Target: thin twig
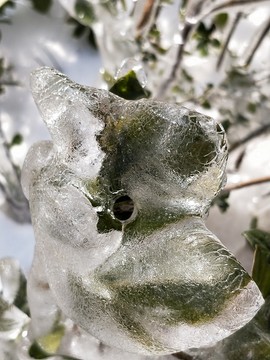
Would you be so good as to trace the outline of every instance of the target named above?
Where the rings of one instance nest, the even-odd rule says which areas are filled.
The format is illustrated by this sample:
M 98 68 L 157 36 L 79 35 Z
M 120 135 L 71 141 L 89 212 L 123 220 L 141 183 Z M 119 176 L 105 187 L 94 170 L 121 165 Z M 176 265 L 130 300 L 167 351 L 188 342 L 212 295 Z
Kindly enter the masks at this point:
M 137 29 L 136 40 L 140 40 L 141 37 L 147 24 L 148 24 L 148 33 L 156 22 L 156 21 L 158 17 L 162 6 L 161 5 L 160 0 L 156 1 L 152 0 L 148 0 L 145 5 L 143 11 L 142 17 L 138 25 L 136 31 Z M 150 22 L 151 19 L 151 24 Z
M 232 144 L 229 148 L 229 152 L 231 152 L 238 148 L 240 146 L 246 143 L 254 138 L 263 134 L 267 131 L 270 130 L 270 124 L 265 124 L 253 131 L 246 136 L 242 139 L 239 140 Z
M 177 53 L 175 62 L 170 73 L 170 74 L 166 80 L 161 86 L 159 91 L 156 97 L 157 99 L 162 98 L 171 84 L 175 79 L 176 74 L 181 64 L 184 52 L 185 46 L 189 37 L 189 35 L 194 25 L 190 23 L 186 23 L 181 34 L 182 38 L 182 43 L 179 45 Z
M 180 34 L 182 39 L 181 44 L 179 44 L 175 62 L 174 63 L 170 73 L 168 77 L 161 86 L 156 97 L 156 99 L 158 99 L 162 98 L 168 89 L 169 87 L 175 79 L 176 75 L 177 72 L 180 67 L 183 57 L 185 47 L 188 40 L 191 32 L 194 27 L 198 22 L 193 23 L 187 19 L 193 18 L 197 16 L 201 10 L 203 6 L 203 1 L 200 1 L 194 5 L 189 5 L 191 3 L 188 3 L 189 6 L 186 10 L 187 15 L 186 16 L 186 21 L 185 21 L 183 29 Z
M 238 12 L 234 20 L 229 32 L 224 44 L 223 48 L 218 60 L 216 67 L 217 70 L 219 70 L 223 61 L 229 44 L 233 34 L 235 31 L 241 19 L 243 14 L 242 12 Z
M 252 61 L 254 56 L 256 52 L 260 46 L 262 42 L 266 36 L 270 29 L 270 18 L 266 23 L 262 30 L 262 31 L 257 40 L 251 49 L 244 66 L 249 66 Z
M 19 82 L 15 81 L 10 81 L 2 80 L 4 81 L 0 81 L 0 86 L 18 86 L 20 85 Z
M 138 24 L 137 25 L 137 31 L 141 31 L 143 27 L 147 24 L 150 18 L 153 8 L 155 4 L 155 0 L 147 0 L 144 5 L 142 16 Z
M 255 83 L 258 85 L 263 84 L 263 82 L 268 82 L 270 79 L 270 75 L 269 75 L 265 77 L 257 80 L 255 80 Z
M 181 44 L 179 44 L 175 62 L 168 77 L 163 84 L 162 84 L 156 97 L 158 99 L 162 98 L 172 83 L 175 79 L 177 71 L 180 67 L 183 57 L 185 47 L 194 26 L 198 24 L 198 21 L 194 22 L 187 20 L 191 18 L 195 18 L 200 12 L 203 6 L 204 1 L 200 1 L 194 5 L 189 2 L 186 11 L 186 20 L 183 29 L 180 34 L 182 39 Z
M 201 18 L 198 20 L 200 21 L 209 15 L 229 7 L 242 6 L 242 5 L 251 4 L 256 2 L 256 4 L 260 2 L 265 2 L 270 0 L 255 0 L 257 1 L 251 0 L 229 0 L 231 1 L 227 1 L 224 3 L 216 6 L 211 9 L 207 13 L 203 14 Z
M 239 155 L 238 155 L 236 160 L 235 163 L 235 170 L 238 170 L 240 167 L 246 154 L 246 149 L 245 149 L 241 151 Z
M 270 182 L 270 176 L 266 176 L 264 177 L 256 178 L 238 183 L 236 184 L 227 185 L 224 189 L 223 191 L 228 192 L 239 189 L 251 186 L 258 185 L 263 183 Z

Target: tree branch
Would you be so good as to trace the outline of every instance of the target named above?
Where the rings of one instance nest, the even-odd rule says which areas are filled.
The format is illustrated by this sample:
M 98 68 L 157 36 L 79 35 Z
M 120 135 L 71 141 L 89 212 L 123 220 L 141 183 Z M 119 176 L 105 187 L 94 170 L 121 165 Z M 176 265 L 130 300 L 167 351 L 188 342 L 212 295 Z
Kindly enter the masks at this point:
M 251 49 L 244 66 L 249 66 L 252 61 L 254 56 L 256 52 L 260 46 L 265 37 L 266 36 L 270 29 L 270 18 L 266 23 L 262 30 L 262 31 L 257 40 L 254 44 L 252 48 Z
M 17 86 L 21 85 L 19 83 L 15 81 L 1 80 L 0 81 L 0 86 Z
M 142 16 L 138 24 L 137 25 L 137 31 L 140 32 L 148 22 L 151 16 L 153 8 L 155 4 L 155 1 L 153 0 L 147 0 L 144 5 Z
M 178 47 L 178 49 L 175 62 L 174 63 L 168 78 L 167 79 L 161 86 L 158 93 L 156 97 L 158 99 L 162 98 L 163 96 L 166 92 L 173 81 L 175 80 L 176 74 L 181 64 L 184 52 L 185 46 L 189 37 L 189 35 L 194 25 L 190 23 L 186 23 L 183 30 L 181 34 L 182 38 L 182 42 Z
M 229 44 L 233 34 L 237 27 L 241 19 L 243 14 L 242 12 L 238 12 L 234 20 L 229 32 L 224 44 L 223 48 L 218 60 L 216 67 L 217 70 L 219 70 L 223 61 Z
M 264 177 L 256 178 L 238 183 L 236 184 L 227 185 L 224 189 L 223 192 L 228 192 L 239 189 L 251 186 L 258 185 L 263 183 L 270 182 L 270 176 L 266 176 Z
M 229 152 L 231 152 L 238 148 L 240 146 L 246 143 L 252 139 L 263 134 L 267 131 L 270 130 L 270 124 L 265 124 L 253 131 L 242 139 L 239 140 L 232 144 L 229 148 Z

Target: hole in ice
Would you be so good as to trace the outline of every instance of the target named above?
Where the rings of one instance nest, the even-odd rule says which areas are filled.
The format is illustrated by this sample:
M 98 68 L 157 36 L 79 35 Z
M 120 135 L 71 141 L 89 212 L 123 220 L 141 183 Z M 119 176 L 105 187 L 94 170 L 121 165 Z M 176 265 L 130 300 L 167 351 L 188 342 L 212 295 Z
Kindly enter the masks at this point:
M 131 215 L 132 216 L 134 209 L 134 203 L 132 199 L 129 196 L 125 195 L 124 195 L 115 200 L 115 202 L 113 206 L 113 212 L 116 219 L 123 221 L 130 219 Z

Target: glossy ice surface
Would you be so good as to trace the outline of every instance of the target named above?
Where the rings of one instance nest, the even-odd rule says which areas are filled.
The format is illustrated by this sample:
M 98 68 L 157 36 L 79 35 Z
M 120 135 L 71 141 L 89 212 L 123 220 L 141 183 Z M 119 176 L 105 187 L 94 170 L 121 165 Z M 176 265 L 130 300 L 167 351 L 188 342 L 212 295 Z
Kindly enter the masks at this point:
M 30 304 L 36 334 L 44 332 L 51 326 L 59 308 L 79 326 L 105 343 L 127 351 L 151 355 L 172 353 L 194 347 L 209 346 L 226 337 L 250 321 L 264 302 L 256 285 L 233 256 L 205 226 L 203 221 L 212 200 L 224 183 L 224 171 L 227 156 L 226 141 L 223 129 L 210 118 L 177 105 L 148 100 L 126 101 L 106 91 L 78 85 L 52 68 L 41 68 L 32 73 L 31 84 L 34 98 L 53 139 L 35 144 L 29 151 L 23 170 L 23 185 L 25 194 L 29 198 L 36 239 L 36 252 L 29 285 Z M 48 310 L 41 310 L 42 301 L 46 303 Z

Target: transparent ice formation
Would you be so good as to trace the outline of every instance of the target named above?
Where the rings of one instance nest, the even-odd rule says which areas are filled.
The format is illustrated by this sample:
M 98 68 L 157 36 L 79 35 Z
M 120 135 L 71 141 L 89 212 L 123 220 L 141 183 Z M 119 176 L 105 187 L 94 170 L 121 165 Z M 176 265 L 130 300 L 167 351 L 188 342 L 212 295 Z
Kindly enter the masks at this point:
M 24 279 L 19 267 L 18 261 L 10 258 L 2 258 L 0 261 L 0 359 L 8 359 L 5 356 L 5 348 L 10 346 L 12 347 L 11 343 L 19 337 L 29 322 L 29 317 L 22 311 L 24 299 L 23 298 L 23 285 Z M 21 296 L 19 300 L 18 294 Z
M 30 150 L 25 161 L 22 181 L 25 194 L 29 199 L 36 240 L 35 256 L 28 287 L 33 330 L 37 337 L 48 331 L 59 314 L 59 308 L 79 326 L 104 343 L 126 351 L 150 355 L 162 355 L 197 347 L 211 346 L 243 326 L 253 318 L 263 302 L 259 289 L 235 258 L 205 226 L 204 219 L 212 200 L 224 184 L 224 171 L 227 155 L 224 130 L 210 118 L 177 105 L 149 100 L 129 101 L 122 99 L 107 91 L 78 85 L 54 69 L 42 68 L 32 73 L 31 84 L 34 98 L 53 140 L 36 143 Z

